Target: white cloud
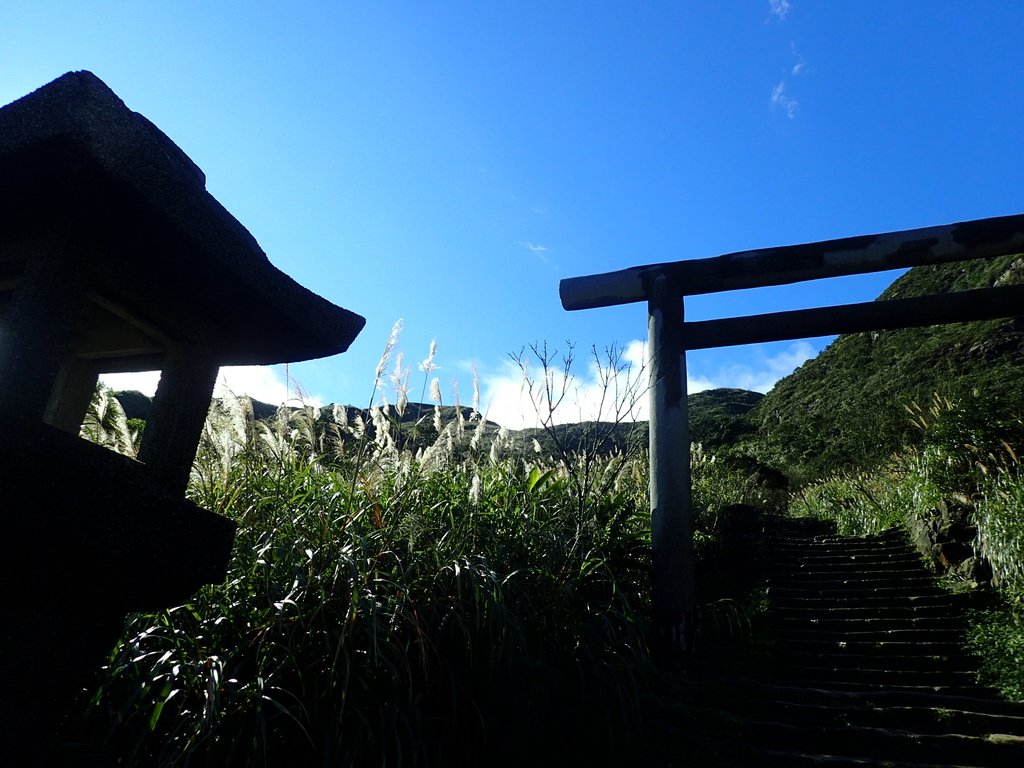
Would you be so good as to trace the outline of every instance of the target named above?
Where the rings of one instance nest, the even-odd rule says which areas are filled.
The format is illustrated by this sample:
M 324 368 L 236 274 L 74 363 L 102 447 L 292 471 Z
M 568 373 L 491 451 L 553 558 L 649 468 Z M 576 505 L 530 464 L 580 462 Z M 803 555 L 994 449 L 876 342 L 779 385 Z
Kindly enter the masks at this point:
M 285 366 L 241 366 L 221 368 L 215 394 L 221 394 L 226 390 L 238 395 L 247 395 L 254 399 L 274 405 L 287 402 L 291 404 L 322 405 L 321 399 L 303 390 L 300 383 L 291 377 L 285 378 Z
M 320 399 L 301 390 L 301 386 L 293 378 L 286 383 L 283 366 L 235 366 L 221 368 L 214 394 L 219 395 L 229 391 L 237 395 L 247 395 L 251 398 L 275 405 L 288 401 L 300 401 L 306 404 L 321 405 Z M 155 394 L 160 375 L 159 371 L 137 373 L 105 374 L 100 377 L 102 381 L 115 390 L 137 390 L 149 396 Z
M 717 388 L 721 386 L 705 376 L 701 375 L 695 377 L 690 375 L 688 370 L 687 381 L 687 391 L 691 394 Z
M 597 419 L 610 420 L 615 418 L 614 392 L 624 393 L 632 386 L 630 420 L 646 420 L 649 415 L 647 349 L 645 341 L 633 339 L 622 348 L 622 363 L 629 365 L 629 370 L 608 378 L 607 390 L 602 381 L 601 371 L 593 359 L 587 362 L 585 373 L 571 374 L 568 383 L 560 370 L 548 372 L 553 393 L 561 393 L 564 384 L 567 395 L 554 412 L 554 423 L 569 423 Z M 686 388 L 690 394 L 716 388 L 740 388 L 766 393 L 779 380 L 816 355 L 816 351 L 809 342 L 800 340 L 771 356 L 766 356 L 755 364 L 733 364 L 720 369 L 715 374 L 697 373 L 689 365 Z M 516 363 L 508 360 L 499 370 L 482 376 L 483 404 L 488 419 L 511 429 L 519 429 L 540 426 L 540 421 L 522 371 Z M 546 413 L 542 394 L 543 374 L 535 360 L 531 360 L 527 371 L 534 384 L 534 398 Z
M 801 61 L 792 67 L 791 72 L 792 76 L 798 76 L 805 72 L 807 67 L 806 62 Z
M 551 414 L 555 423 L 571 423 L 589 420 L 614 420 L 619 414 L 626 420 L 646 420 L 648 411 L 646 358 L 644 341 L 633 340 L 622 349 L 621 360 L 624 370 L 617 372 L 609 370 L 606 363 L 588 359 L 583 374 L 570 371 L 568 379 L 555 362 L 546 373 L 534 357 L 529 360 L 526 376 L 516 363 L 508 360 L 498 371 L 482 374 L 483 406 L 489 419 L 511 429 L 541 426 L 538 407 L 546 417 L 549 409 L 544 393 L 545 381 L 557 398 L 561 392 L 567 393 Z M 584 366 L 581 358 L 574 367 L 578 369 Z M 527 375 L 533 383 L 532 392 L 527 380 Z
M 792 119 L 796 117 L 799 107 L 799 102 L 785 93 L 785 81 L 780 81 L 772 91 L 771 96 L 772 107 L 784 109 L 788 117 Z
M 791 344 L 784 350 L 772 356 L 764 358 L 756 367 L 746 364 L 737 364 L 724 367 L 710 380 L 706 379 L 712 386 L 704 388 L 739 388 L 766 393 L 782 378 L 790 374 L 807 360 L 815 357 L 816 351 L 808 341 L 799 341 Z
M 770 14 L 774 16 L 781 21 L 785 19 L 790 10 L 790 4 L 789 0 L 769 0 L 770 9 L 769 10 Z
M 583 373 L 571 375 L 567 383 L 561 370 L 550 371 L 548 380 L 555 395 L 565 390 L 567 395 L 554 411 L 553 423 L 573 423 L 589 420 L 614 420 L 617 412 L 625 415 L 624 421 L 646 421 L 649 414 L 649 370 L 646 341 L 632 340 L 621 349 L 621 363 L 627 368 L 613 376 L 602 363 L 601 368 L 593 358 L 588 360 Z M 541 426 L 537 406 L 547 415 L 543 392 L 543 373 L 535 359 L 531 359 L 527 372 L 534 385 L 532 398 L 522 370 L 515 362 L 508 361 L 497 371 L 481 376 L 483 403 L 488 419 L 511 429 L 518 429 Z M 691 393 L 724 386 L 703 375 L 694 375 L 688 372 L 687 389 Z
M 160 376 L 160 371 L 149 371 L 147 372 L 104 374 L 99 378 L 104 384 L 117 391 L 123 391 L 134 390 L 151 397 L 155 392 Z

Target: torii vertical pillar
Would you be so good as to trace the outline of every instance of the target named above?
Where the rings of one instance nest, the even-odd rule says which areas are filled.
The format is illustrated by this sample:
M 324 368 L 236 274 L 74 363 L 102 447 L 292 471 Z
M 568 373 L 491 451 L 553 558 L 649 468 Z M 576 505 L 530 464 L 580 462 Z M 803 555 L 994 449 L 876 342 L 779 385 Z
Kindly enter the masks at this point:
M 664 275 L 659 275 L 648 289 L 650 376 L 649 450 L 650 454 L 650 505 L 652 528 L 653 650 L 657 661 L 670 668 L 684 668 L 692 655 L 696 630 L 693 528 L 685 348 L 683 342 L 684 305 L 682 292 Z

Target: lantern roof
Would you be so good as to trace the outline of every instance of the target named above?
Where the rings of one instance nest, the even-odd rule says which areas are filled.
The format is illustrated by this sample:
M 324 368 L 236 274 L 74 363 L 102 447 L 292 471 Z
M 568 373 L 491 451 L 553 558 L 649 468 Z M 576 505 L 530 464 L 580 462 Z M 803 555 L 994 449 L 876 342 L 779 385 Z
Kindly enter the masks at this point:
M 222 365 L 269 364 L 323 357 L 346 351 L 366 320 L 306 289 L 274 266 L 251 234 L 207 191 L 204 172 L 169 138 L 145 117 L 131 110 L 95 74 L 73 71 L 0 109 L 0 316 L 5 294 L 15 287 L 32 258 L 52 259 L 57 268 L 76 270 L 88 281 L 89 297 L 75 353 L 106 370 L 156 370 L 170 347 L 200 347 Z M 339 263 L 338 279 L 343 281 L 344 267 Z

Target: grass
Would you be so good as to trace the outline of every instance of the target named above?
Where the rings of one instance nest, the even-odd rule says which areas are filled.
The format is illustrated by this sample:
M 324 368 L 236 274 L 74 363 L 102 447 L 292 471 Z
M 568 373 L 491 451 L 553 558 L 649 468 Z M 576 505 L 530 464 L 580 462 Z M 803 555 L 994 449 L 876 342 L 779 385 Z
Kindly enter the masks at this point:
M 97 761 L 128 766 L 424 765 L 612 764 L 675 754 L 672 764 L 708 764 L 715 736 L 693 727 L 687 683 L 654 669 L 647 652 L 650 536 L 645 455 L 523 454 L 502 431 L 481 442 L 482 418 L 476 410 L 435 427 L 436 442 L 425 448 L 397 439 L 403 397 L 393 412 L 375 403 L 392 337 L 365 418 L 314 409 L 281 410 L 272 422 L 258 422 L 244 400 L 227 398 L 212 405 L 188 490 L 196 503 L 238 521 L 236 545 L 225 583 L 205 587 L 187 605 L 131 617 L 86 706 L 68 727 L 68 763 Z M 697 473 L 698 526 L 711 552 L 725 504 L 758 499 L 759 485 L 703 453 Z M 743 615 L 718 594 L 708 597 L 721 636 L 740 631 Z M 408 383 L 399 361 L 394 380 Z M 429 377 L 432 354 L 421 368 Z
M 581 722 L 601 724 L 606 749 L 627 738 L 639 707 L 635 674 L 644 667 L 644 638 L 637 611 L 645 596 L 646 543 L 627 490 L 587 506 L 585 518 L 563 490 L 564 476 L 511 463 L 464 465 L 431 472 L 407 457 L 379 458 L 352 477 L 346 464 L 312 451 L 301 430 L 282 423 L 259 433 L 226 464 L 211 460 L 224 454 L 208 445 L 192 488 L 196 502 L 237 519 L 240 531 L 226 583 L 205 588 L 189 606 L 132 618 L 91 707 L 92 726 L 108 732 L 104 748 L 135 765 L 330 764 L 471 764 L 480 754 L 501 754 L 514 744 L 517 719 L 556 724 L 568 739 Z M 559 717 L 537 718 L 537 706 L 565 709 Z

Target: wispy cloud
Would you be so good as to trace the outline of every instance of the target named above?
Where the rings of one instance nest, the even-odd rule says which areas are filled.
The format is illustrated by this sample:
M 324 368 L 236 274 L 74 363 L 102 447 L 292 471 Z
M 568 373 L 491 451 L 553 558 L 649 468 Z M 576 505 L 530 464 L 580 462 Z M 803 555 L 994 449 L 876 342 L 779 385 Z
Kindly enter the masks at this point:
M 798 62 L 791 67 L 790 72 L 791 76 L 796 77 L 806 73 L 808 70 L 807 62 L 798 50 L 795 42 L 790 42 L 790 49 L 793 56 Z
M 549 249 L 545 246 L 527 241 L 519 241 L 518 244 L 525 248 L 540 259 L 545 264 L 550 264 L 548 256 Z
M 788 118 L 792 119 L 796 117 L 799 109 L 799 101 L 787 94 L 785 88 L 786 88 L 785 81 L 780 81 L 772 91 L 770 99 L 773 108 L 784 110 Z
M 769 0 L 770 10 L 769 9 L 770 14 L 780 20 L 784 20 L 790 11 L 790 4 L 789 0 Z

